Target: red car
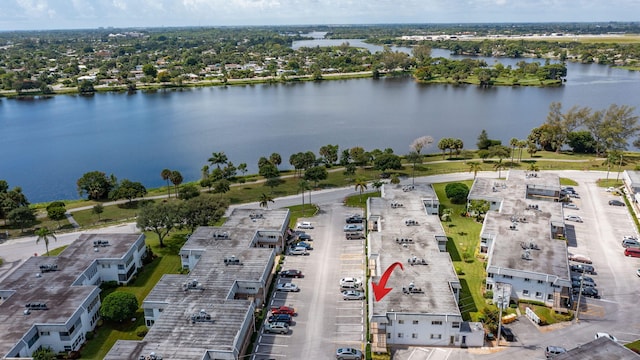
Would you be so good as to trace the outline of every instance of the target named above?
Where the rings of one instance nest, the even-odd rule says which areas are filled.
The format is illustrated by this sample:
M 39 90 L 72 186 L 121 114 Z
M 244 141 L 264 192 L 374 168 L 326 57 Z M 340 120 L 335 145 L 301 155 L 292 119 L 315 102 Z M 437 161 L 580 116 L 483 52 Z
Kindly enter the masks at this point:
M 271 313 L 274 315 L 283 314 L 287 314 L 291 316 L 294 316 L 295 314 L 295 309 L 291 307 L 285 306 L 281 306 L 279 307 L 272 307 L 271 309 Z

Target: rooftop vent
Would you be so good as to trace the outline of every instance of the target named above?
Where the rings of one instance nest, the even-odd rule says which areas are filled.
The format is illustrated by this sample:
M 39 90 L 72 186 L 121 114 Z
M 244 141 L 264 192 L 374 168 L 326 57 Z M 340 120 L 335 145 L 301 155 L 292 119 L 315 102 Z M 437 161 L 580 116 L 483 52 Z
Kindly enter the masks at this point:
M 93 242 L 93 246 L 96 247 L 104 247 L 109 246 L 109 241 L 105 240 L 94 240 Z
M 536 204 L 529 204 L 528 203 L 527 208 L 533 210 L 538 210 L 539 208 L 540 207 Z
M 225 265 L 242 265 L 242 264 L 239 258 L 236 258 L 235 255 L 231 255 L 231 256 L 224 258 L 224 261 Z
M 521 242 L 521 245 L 522 249 L 526 250 L 531 249 L 536 250 L 540 250 L 539 246 L 536 243 L 532 242 Z
M 396 201 L 392 202 L 391 201 L 391 205 L 390 203 L 391 208 L 398 208 L 403 207 L 403 204 L 398 202 L 394 202 Z
M 140 355 L 139 360 L 161 360 L 163 359 L 162 356 L 155 354 L 157 353 L 151 352 L 148 356 L 142 355 Z
M 192 323 L 201 322 L 211 322 L 213 321 L 211 315 L 207 313 L 203 308 L 200 312 L 195 314 L 191 315 L 191 321 Z
M 424 258 L 417 258 L 416 256 L 412 256 L 414 257 L 408 259 L 408 263 L 413 266 L 414 265 L 428 265 L 428 264 Z
M 58 266 L 55 264 L 44 264 L 39 266 L 39 269 L 44 273 L 58 270 Z
M 215 239 L 229 239 L 229 233 L 225 231 L 215 231 L 212 236 Z
M 413 239 L 409 238 L 396 238 L 396 243 L 400 244 L 413 243 Z
M 264 218 L 264 215 L 262 213 L 258 214 L 252 213 L 249 215 L 250 219 L 254 220 L 255 219 L 260 219 Z
M 407 192 L 411 191 L 415 189 L 414 185 L 407 185 L 402 188 L 403 192 Z
M 37 302 L 35 303 L 29 303 L 25 304 L 25 308 L 28 310 L 48 310 L 46 303 Z
M 403 287 L 403 292 L 404 294 L 408 294 L 423 293 L 423 291 L 422 289 L 415 286 L 413 282 L 411 282 L 408 287 Z
M 515 223 L 514 223 L 510 225 L 509 228 L 511 230 L 517 230 L 517 227 Z
M 420 224 L 416 221 L 411 219 L 407 219 L 409 220 L 405 220 L 405 225 L 408 226 L 416 226 Z
M 184 291 L 193 290 L 204 290 L 204 288 L 202 284 L 196 280 L 194 280 L 196 279 L 185 282 L 182 286 Z
M 524 249 L 523 254 L 522 252 L 521 258 L 525 260 L 531 260 L 530 250 L 528 249 Z

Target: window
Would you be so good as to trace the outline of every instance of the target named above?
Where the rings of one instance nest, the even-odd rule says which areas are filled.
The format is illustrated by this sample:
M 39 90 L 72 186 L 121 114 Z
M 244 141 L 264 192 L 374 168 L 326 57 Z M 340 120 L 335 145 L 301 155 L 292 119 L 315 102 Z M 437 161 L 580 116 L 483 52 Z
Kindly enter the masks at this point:
M 50 334 L 50 332 L 48 331 L 41 331 L 40 334 L 40 336 L 49 336 Z
M 542 280 L 538 280 L 537 282 L 538 284 L 542 284 L 545 282 Z
M 523 290 L 523 296 L 529 296 L 529 290 Z
M 528 278 L 524 278 L 525 283 L 526 282 L 530 282 L 530 279 Z
M 460 328 L 460 322 L 453 322 L 452 324 L 452 328 Z
M 387 333 L 387 339 L 390 339 L 391 338 L 391 334 L 389 333 Z
M 442 325 L 442 321 L 432 321 L 432 325 Z
M 442 337 L 442 335 L 440 334 L 431 334 L 430 337 L 432 339 L 441 339 Z
M 419 323 L 419 321 L 417 320 L 413 320 L 412 324 L 413 322 L 413 325 L 418 325 Z
M 514 278 L 510 275 L 503 275 L 503 278 L 507 279 L 511 279 Z
M 540 292 L 536 292 L 536 298 L 542 298 L 542 293 Z
M 397 336 L 399 338 L 403 338 L 403 333 L 398 333 Z
M 553 300 L 553 294 L 548 294 L 547 296 L 547 300 Z
M 489 273 L 488 276 L 489 278 L 493 278 L 494 276 L 494 274 L 493 273 Z
M 398 324 L 404 324 L 404 320 L 398 320 Z
M 120 270 L 124 270 L 125 266 L 124 268 L 124 264 L 119 264 L 117 266 L 119 271 Z
M 418 338 L 418 334 L 416 333 L 412 333 L 412 337 L 413 339 L 417 339 Z

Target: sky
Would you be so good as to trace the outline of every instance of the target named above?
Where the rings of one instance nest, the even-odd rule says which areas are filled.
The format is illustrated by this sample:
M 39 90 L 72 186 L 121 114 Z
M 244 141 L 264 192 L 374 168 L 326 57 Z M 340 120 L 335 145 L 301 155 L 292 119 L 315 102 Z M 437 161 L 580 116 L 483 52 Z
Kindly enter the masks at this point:
M 361 24 L 422 23 L 564 22 L 640 21 L 640 0 L 0 0 L 0 31 L 23 30 L 78 29 L 105 27 L 239 26 L 246 25 Z

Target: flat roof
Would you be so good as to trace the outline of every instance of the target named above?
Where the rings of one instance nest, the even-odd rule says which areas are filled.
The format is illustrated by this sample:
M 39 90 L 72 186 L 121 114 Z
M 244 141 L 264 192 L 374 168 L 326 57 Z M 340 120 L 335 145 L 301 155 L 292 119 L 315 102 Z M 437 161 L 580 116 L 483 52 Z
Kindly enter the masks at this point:
M 196 251 L 200 258 L 188 275 L 172 274 L 164 275 L 144 300 L 143 305 L 151 307 L 153 303 L 161 303 L 163 310 L 142 341 L 118 341 L 109 352 L 106 359 L 138 358 L 142 355 L 148 356 L 152 351 L 166 359 L 187 360 L 204 358 L 207 351 L 233 351 L 233 346 L 243 325 L 253 321 L 253 302 L 249 300 L 228 298 L 237 282 L 259 282 L 266 287 L 266 277 L 272 268 L 268 268 L 275 256 L 275 249 L 264 247 L 251 247 L 254 237 L 262 231 L 284 235 L 288 226 L 289 210 L 233 209 L 223 226 L 209 227 L 198 227 L 191 235 L 180 251 L 181 255 Z M 211 316 L 211 321 L 191 323 L 190 317 L 202 310 Z M 198 281 L 204 290 L 192 290 L 184 291 L 182 285 L 188 281 Z M 240 261 L 242 265 L 227 265 L 224 260 L 233 257 Z
M 4 355 L 18 342 L 34 324 L 65 324 L 93 292 L 99 291 L 98 286 L 72 286 L 75 280 L 97 259 L 120 259 L 143 234 L 82 234 L 59 255 L 47 257 L 43 256 L 31 257 L 0 283 L 0 294 L 4 295 L 0 303 L 0 331 L 3 335 L 0 339 L 0 354 Z M 45 303 L 48 310 L 32 310 L 29 315 L 24 315 L 26 303 Z M 108 241 L 110 246 L 101 247 L 97 253 L 93 245 L 94 240 Z M 57 265 L 57 271 L 43 272 L 39 268 L 43 265 Z
M 557 355 L 552 358 L 562 360 L 580 359 L 583 360 L 607 360 L 611 359 L 622 360 L 635 360 L 640 359 L 640 356 L 631 350 L 605 337 L 601 337 L 577 347 L 569 350 L 566 353 Z
M 640 171 L 626 170 L 624 170 L 624 174 L 625 172 L 631 183 L 627 185 L 633 187 L 640 187 Z
M 526 198 L 527 186 L 556 192 L 560 190 L 559 175 L 550 173 L 530 172 L 519 170 L 509 170 L 507 180 L 497 180 L 485 178 L 476 178 L 468 199 L 491 197 L 499 198 L 502 203 L 499 212 L 490 211 L 485 215 L 482 236 L 492 236 L 493 242 L 488 267 L 504 268 L 556 276 L 560 278 L 568 279 L 569 275 L 568 255 L 566 241 L 554 239 L 552 233 L 552 225 L 564 226 L 562 203 L 546 200 Z
M 382 198 L 370 198 L 369 209 L 371 218 L 379 216 L 380 232 L 370 231 L 369 251 L 371 256 L 377 255 L 377 270 L 383 272 L 395 262 L 401 262 L 405 271 L 395 268 L 386 285 L 394 289 L 381 300 L 373 303 L 372 315 L 385 315 L 390 312 L 427 313 L 436 314 L 450 314 L 461 315 L 449 282 L 458 282 L 449 253 L 439 251 L 437 237 L 446 237 L 438 215 L 428 215 L 424 206 L 424 200 L 436 200 L 437 196 L 430 184 L 415 184 L 411 190 L 407 191 L 407 187 L 386 184 L 382 187 Z M 409 287 L 410 283 L 422 289 L 422 293 L 404 294 L 403 287 Z M 428 265 L 410 265 L 408 260 L 415 258 L 420 261 L 424 259 Z M 418 225 L 406 225 L 408 221 L 416 221 Z M 399 242 L 395 240 L 411 239 L 411 242 Z M 379 273 L 374 281 L 378 281 L 382 273 Z M 392 204 L 403 204 L 399 207 L 392 207 Z

